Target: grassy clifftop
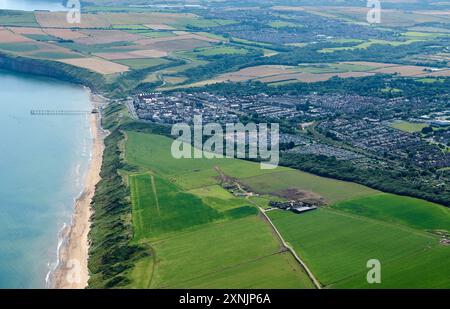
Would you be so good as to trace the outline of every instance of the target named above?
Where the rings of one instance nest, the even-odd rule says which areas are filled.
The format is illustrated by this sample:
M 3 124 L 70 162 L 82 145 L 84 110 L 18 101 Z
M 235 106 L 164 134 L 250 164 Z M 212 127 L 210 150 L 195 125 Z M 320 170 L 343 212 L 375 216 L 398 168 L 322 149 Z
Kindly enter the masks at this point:
M 104 77 L 97 73 L 91 71 L 66 64 L 47 60 L 38 59 L 15 56 L 4 53 L 0 53 L 0 69 L 4 69 L 22 73 L 32 74 L 54 78 L 60 80 L 84 85 L 89 87 L 95 91 L 102 91 L 106 90 L 106 83 Z

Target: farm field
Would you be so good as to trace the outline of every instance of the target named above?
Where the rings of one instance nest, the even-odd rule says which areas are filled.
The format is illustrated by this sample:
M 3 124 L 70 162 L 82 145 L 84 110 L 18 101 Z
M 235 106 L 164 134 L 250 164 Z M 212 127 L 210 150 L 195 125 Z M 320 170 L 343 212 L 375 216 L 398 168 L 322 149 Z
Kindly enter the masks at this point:
M 212 186 L 203 187 L 196 189 L 191 190 L 187 191 L 201 198 L 204 203 L 213 208 L 219 211 L 223 211 L 249 205 L 248 201 L 234 197 L 231 193 L 227 191 L 217 184 Z
M 179 231 L 191 227 L 211 222 L 222 218 L 218 212 L 204 204 L 201 199 L 194 195 L 180 191 L 175 186 L 160 178 L 148 174 L 137 175 L 129 178 L 133 208 L 133 216 L 135 231 L 135 240 L 139 240 L 145 238 L 157 238 L 167 233 Z
M 401 225 L 388 223 L 326 208 L 298 216 L 289 212 L 273 211 L 267 213 L 287 241 L 294 247 L 323 285 L 331 287 L 367 287 L 366 275 L 367 271 L 366 264 L 369 259 L 378 259 L 381 263 L 383 271 L 381 284 L 376 288 L 389 287 L 401 288 L 410 286 L 404 276 L 397 276 L 403 273 L 410 272 L 415 274 L 416 278 L 428 278 L 428 281 L 414 280 L 416 287 L 438 286 L 443 287 L 448 287 L 450 283 L 447 271 L 450 265 L 448 259 L 442 259 L 442 255 L 450 255 L 450 247 L 440 244 L 437 236 Z M 434 260 L 441 262 L 429 268 L 424 266 L 424 261 L 415 257 L 422 255 L 427 256 L 427 261 Z M 430 286 L 430 278 L 435 278 Z
M 421 197 L 448 205 L 448 128 L 433 122 L 433 132 L 426 134 L 420 131 L 429 124 L 412 122 L 416 119 L 434 121 L 448 117 L 447 87 L 450 77 L 450 2 L 420 3 L 415 0 L 389 0 L 384 4 L 381 24 L 367 24 L 367 6 L 360 1 L 346 0 L 339 4 L 321 4 L 276 6 L 270 1 L 237 5 L 221 1 L 163 4 L 134 0 L 94 0 L 83 3 L 82 22 L 76 25 L 67 23 L 66 13 L 41 10 L 30 12 L 0 10 L 0 67 L 45 75 L 86 85 L 95 99 L 105 99 L 105 107 L 98 107 L 105 129 L 112 133 L 106 138 L 102 178 L 92 203 L 97 215 L 93 216 L 89 287 L 168 288 L 317 288 L 292 251 L 298 254 L 324 288 L 450 288 L 450 210 L 440 205 L 415 198 L 386 193 L 355 183 L 328 178 L 281 166 L 264 171 L 259 163 L 235 159 L 175 159 L 172 154 L 172 139 L 157 133 L 168 134 L 171 125 L 200 113 L 210 122 L 276 122 L 280 124 L 281 162 L 343 179 L 349 179 L 391 192 Z M 379 259 L 382 266 L 382 284 L 370 286 L 366 280 L 369 259 Z M 192 154 L 195 149 L 189 145 L 183 145 Z
M 387 222 L 406 225 L 417 229 L 431 231 L 445 231 L 450 232 L 450 209 L 433 203 L 418 199 L 408 197 L 404 197 L 390 194 L 377 194 L 379 195 L 370 196 L 342 202 L 333 205 L 333 209 L 335 209 L 362 216 Z
M 278 170 L 284 170 L 287 168 L 279 167 L 273 170 L 261 170 L 259 164 L 240 160 L 230 159 L 183 159 L 179 160 L 172 157 L 171 152 L 172 139 L 157 135 L 133 132 L 127 132 L 128 139 L 126 145 L 127 149 L 126 156 L 127 161 L 131 164 L 150 170 L 159 175 L 163 175 L 168 178 L 172 178 L 171 181 L 177 184 L 177 177 L 199 178 L 191 180 L 195 183 L 197 181 L 202 185 L 208 184 L 212 185 L 217 183 L 217 173 L 214 169 L 217 165 L 226 174 L 235 177 L 242 178 L 271 173 Z M 192 184 L 188 189 L 192 189 L 196 186 Z M 205 173 L 210 176 L 205 177 Z M 197 175 L 199 177 L 191 177 Z
M 38 23 L 37 23 L 34 15 L 33 12 L 17 11 L 11 11 L 1 10 L 0 13 L 0 27 L 1 25 L 10 26 L 27 26 L 31 27 L 38 26 Z
M 314 287 L 305 273 L 290 253 L 283 251 L 279 242 L 269 226 L 258 214 L 258 210 L 248 200 L 236 197 L 218 185 L 218 172 L 213 168 L 219 165 L 224 173 L 246 176 L 260 174 L 259 165 L 253 163 L 235 160 L 175 160 L 170 154 L 171 139 L 162 136 L 128 131 L 125 148 L 126 152 L 125 157 L 128 163 L 139 167 L 140 173 L 128 175 L 131 194 L 134 236 L 133 241 L 151 247 L 153 259 L 145 257 L 136 262 L 135 267 L 127 274 L 132 282 L 131 287 L 175 288 L 200 287 L 211 288 L 224 286 L 239 288 L 310 288 Z
M 359 61 L 351 61 L 349 62 L 313 64 L 301 64 L 297 66 L 265 65 L 245 68 L 235 72 L 221 74 L 208 80 L 198 82 L 191 84 L 172 87 L 169 89 L 197 87 L 219 83 L 230 82 L 258 81 L 270 84 L 290 83 L 295 82 L 311 83 L 329 80 L 334 77 L 345 78 L 352 78 L 372 76 L 376 74 L 397 74 L 401 76 L 413 77 L 426 76 L 446 76 L 450 70 L 443 70 L 431 72 L 429 67 L 417 66 L 400 65 L 389 63 L 383 63 Z
M 425 10 L 406 11 L 393 9 L 383 9 L 383 24 L 389 27 L 408 27 L 413 26 L 418 23 L 449 23 L 450 21 L 447 14 L 434 14 L 433 11 Z M 335 6 L 304 6 L 300 7 L 292 6 L 279 6 L 272 8 L 276 11 L 286 11 L 299 10 L 318 15 L 357 23 L 366 22 L 367 11 L 365 8 L 357 7 Z
M 366 49 L 373 45 L 377 44 L 382 45 L 399 46 L 411 44 L 415 42 L 419 42 L 422 40 L 418 39 L 409 39 L 405 41 L 394 41 L 380 40 L 372 39 L 370 40 L 353 46 L 345 47 L 340 47 L 326 48 L 319 51 L 319 52 L 326 53 L 331 53 L 336 51 L 345 50 Z
M 426 250 L 394 260 L 383 267 L 383 275 L 382 284 L 383 288 L 400 288 L 398 287 L 436 289 L 449 287 L 450 269 L 448 261 L 449 254 L 449 246 L 440 246 L 438 245 Z M 369 284 L 365 281 L 360 280 L 357 275 L 330 286 L 330 288 L 374 288 L 374 286 Z
M 137 59 L 130 59 L 116 60 L 115 62 L 122 64 L 131 68 L 132 69 L 141 69 L 153 67 L 169 63 L 170 61 L 165 59 L 159 58 L 139 58 Z
M 216 62 L 215 58 L 245 55 L 251 50 L 261 50 L 266 57 L 277 55 L 278 51 L 269 49 L 274 45 L 235 37 L 226 37 L 210 30 L 215 28 L 235 24 L 234 20 L 207 18 L 191 13 L 154 12 L 137 8 L 122 11 L 118 8 L 105 10 L 101 7 L 96 12 L 92 7 L 87 10 L 81 23 L 75 29 L 66 21 L 65 13 L 46 12 L 40 11 L 28 14 L 16 12 L 8 12 L 4 25 L 8 27 L 0 31 L 1 49 L 19 55 L 51 60 L 60 61 L 105 75 L 118 76 L 126 71 L 148 70 L 147 74 L 139 75 L 139 83 L 162 81 L 163 85 L 156 89 L 160 91 L 204 86 L 219 83 L 253 81 L 266 83 L 272 86 L 277 86 L 300 82 L 305 83 L 324 82 L 334 77 L 345 78 L 359 78 L 372 76 L 376 74 L 395 74 L 408 77 L 429 77 L 449 76 L 450 70 L 428 71 L 423 66 L 349 62 L 310 64 L 301 64 L 297 66 L 271 65 L 272 64 L 249 67 L 229 73 L 220 73 L 205 80 L 190 81 L 191 77 L 187 73 L 190 69 Z M 433 35 L 446 36 L 442 32 L 431 34 L 427 32 L 412 29 L 401 33 L 403 41 L 392 41 L 380 39 L 332 39 L 334 43 L 353 44 L 353 46 L 323 48 L 322 52 L 332 52 L 336 50 L 347 50 L 367 48 L 374 44 L 400 46 L 433 39 Z M 290 28 L 301 28 L 302 24 L 280 19 L 266 24 L 276 30 Z M 360 14 L 360 8 L 339 7 L 332 17 L 354 20 L 341 14 Z M 173 58 L 187 63 L 171 67 L 152 71 L 154 63 L 163 62 Z M 317 8 L 302 7 L 298 10 L 318 14 Z M 425 14 L 429 18 L 440 19 L 444 16 Z M 290 7 L 276 7 L 275 11 L 282 12 Z M 319 13 L 327 15 L 330 7 Z M 45 46 L 40 44 L 47 41 Z
M 257 216 L 251 216 L 246 218 L 220 223 L 211 224 L 190 232 L 180 233 L 174 238 L 157 242 L 153 244 L 156 255 L 156 261 L 157 265 L 152 276 L 150 287 L 159 288 L 213 287 L 225 283 L 227 287 L 277 287 L 282 286 L 294 288 L 309 288 L 313 287 L 302 270 L 281 252 L 278 242 L 267 225 Z M 261 271 L 266 267 L 270 267 L 270 270 L 264 271 L 264 276 L 252 276 L 256 272 Z
M 196 278 L 188 281 L 176 287 L 182 288 L 185 287 L 203 289 L 201 288 L 219 289 L 223 287 L 249 289 L 261 288 L 282 289 L 312 289 L 314 287 L 304 272 L 299 266 L 297 260 L 296 262 L 290 253 L 279 253 L 273 255 L 267 256 L 235 267 L 231 267 L 225 270 L 202 277 Z
M 120 72 L 148 70 L 148 75 L 139 75 L 139 83 L 128 86 L 135 87 L 150 80 L 153 75 L 158 76 L 157 80 L 162 80 L 168 85 L 176 85 L 184 82 L 187 78 L 177 74 L 189 69 L 209 62 L 199 59 L 187 59 L 186 64 L 175 67 L 170 71 L 151 72 L 152 67 L 168 63 L 167 57 L 179 59 L 175 54 L 181 52 L 192 52 L 199 56 L 207 57 L 245 54 L 248 50 L 225 45 L 215 46 L 227 40 L 222 36 L 200 31 L 199 29 L 232 24 L 232 20 L 212 19 L 205 19 L 197 14 L 185 13 L 153 12 L 149 10 L 108 10 L 99 12 L 90 8 L 84 13 L 80 24 L 75 27 L 67 22 L 65 12 L 56 12 L 38 11 L 34 12 L 0 11 L 2 18 L 0 25 L 0 50 L 18 55 L 62 62 L 108 76 L 108 81 L 113 82 Z M 190 32 L 193 27 L 198 31 Z
M 135 241 L 150 245 L 156 253 L 156 261 L 144 260 L 137 263 L 132 275 L 137 281 L 152 287 L 196 287 L 209 288 L 225 286 L 238 287 L 312 287 L 302 271 L 287 253 L 279 252 L 276 238 L 268 237 L 270 229 L 259 217 L 253 203 L 266 207 L 268 201 L 282 198 L 285 191 L 289 200 L 293 188 L 302 197 L 323 197 L 329 205 L 314 212 L 298 215 L 289 212 L 271 211 L 267 213 L 284 237 L 295 249 L 325 287 L 365 287 L 366 261 L 376 257 L 383 263 L 387 287 L 406 287 L 406 281 L 396 279 L 396 274 L 412 268 L 417 272 L 422 262 L 417 261 L 416 266 L 400 267 L 399 261 L 413 261 L 413 256 L 421 254 L 425 251 L 431 255 L 428 260 L 441 261 L 441 266 L 432 266 L 436 273 L 442 266 L 442 255 L 448 254 L 438 235 L 428 233 L 427 230 L 444 230 L 448 224 L 448 217 L 442 216 L 441 206 L 415 199 L 386 194 L 355 184 L 325 178 L 285 168 L 278 171 L 258 173 L 259 166 L 253 163 L 236 160 L 176 160 L 169 155 L 171 140 L 162 136 L 128 131 L 126 145 L 126 160 L 146 173 L 130 175 Z M 218 184 L 217 165 L 225 175 L 234 177 L 245 186 L 263 195 L 248 200 L 235 197 Z M 233 250 L 247 242 L 256 245 L 239 257 L 242 261 L 238 262 Z M 434 285 L 447 286 L 448 280 L 438 273 Z M 255 275 L 265 267 L 270 267 L 270 279 Z M 153 269 L 150 277 L 138 275 L 139 269 L 147 267 Z M 240 230 L 256 228 L 261 230 L 255 233 Z M 186 266 L 189 261 L 199 261 L 194 265 Z M 428 273 L 422 272 L 418 276 L 429 277 Z M 233 237 L 234 233 L 239 233 L 240 239 Z M 222 246 L 229 248 L 224 254 Z M 193 251 L 191 244 L 196 244 Z
M 63 59 L 59 61 L 90 70 L 102 74 L 111 74 L 123 72 L 130 70 L 127 66 L 115 63 L 105 60 L 97 58 L 76 58 L 72 59 Z
M 310 192 L 316 193 L 328 203 L 333 203 L 342 200 L 351 199 L 357 197 L 376 194 L 378 191 L 369 188 L 361 185 L 322 177 L 307 173 L 295 170 L 287 170 L 274 173 L 252 177 L 242 178 L 241 182 L 246 186 L 258 193 L 263 194 L 268 194 L 278 196 L 290 196 L 290 189 L 299 189 L 305 193 Z

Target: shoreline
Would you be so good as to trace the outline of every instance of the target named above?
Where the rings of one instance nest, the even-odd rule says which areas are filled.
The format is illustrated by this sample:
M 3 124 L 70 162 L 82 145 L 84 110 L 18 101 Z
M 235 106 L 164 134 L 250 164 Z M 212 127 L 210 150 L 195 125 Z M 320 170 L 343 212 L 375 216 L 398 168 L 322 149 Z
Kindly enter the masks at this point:
M 92 154 L 84 180 L 83 190 L 80 196 L 76 199 L 70 224 L 65 226 L 60 232 L 57 253 L 57 263 L 54 271 L 50 274 L 49 281 L 49 288 L 56 289 L 83 289 L 87 287 L 89 276 L 88 266 L 89 248 L 90 241 L 88 237 L 91 223 L 91 202 L 95 192 L 96 185 L 101 179 L 100 174 L 103 158 L 104 145 L 103 141 L 106 135 L 101 126 L 101 115 L 98 113 L 89 115 L 89 121 L 91 129 L 93 141 L 92 146 Z M 90 99 L 92 103 L 92 108 L 99 109 L 104 100 L 90 92 Z

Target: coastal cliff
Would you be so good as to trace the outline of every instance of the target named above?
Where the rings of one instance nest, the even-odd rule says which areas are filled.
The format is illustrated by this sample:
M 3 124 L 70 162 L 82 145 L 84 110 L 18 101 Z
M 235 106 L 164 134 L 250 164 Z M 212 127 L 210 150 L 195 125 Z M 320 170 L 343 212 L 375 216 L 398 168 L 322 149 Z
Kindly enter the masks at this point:
M 90 88 L 94 91 L 102 91 L 105 87 L 105 80 L 103 76 L 94 72 L 62 63 L 53 61 L 15 56 L 4 53 L 0 53 L 0 69 L 10 70 L 16 72 L 42 76 L 53 78 L 63 81 L 79 84 L 81 84 Z

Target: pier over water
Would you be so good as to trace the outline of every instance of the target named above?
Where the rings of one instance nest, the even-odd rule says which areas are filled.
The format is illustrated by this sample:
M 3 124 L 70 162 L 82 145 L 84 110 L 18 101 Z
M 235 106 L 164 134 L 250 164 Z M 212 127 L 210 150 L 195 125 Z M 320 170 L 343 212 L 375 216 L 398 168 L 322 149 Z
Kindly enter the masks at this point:
M 99 112 L 95 109 L 87 111 L 88 110 L 32 110 L 31 109 L 30 114 L 36 116 L 43 116 L 62 115 L 75 115 L 94 114 Z

